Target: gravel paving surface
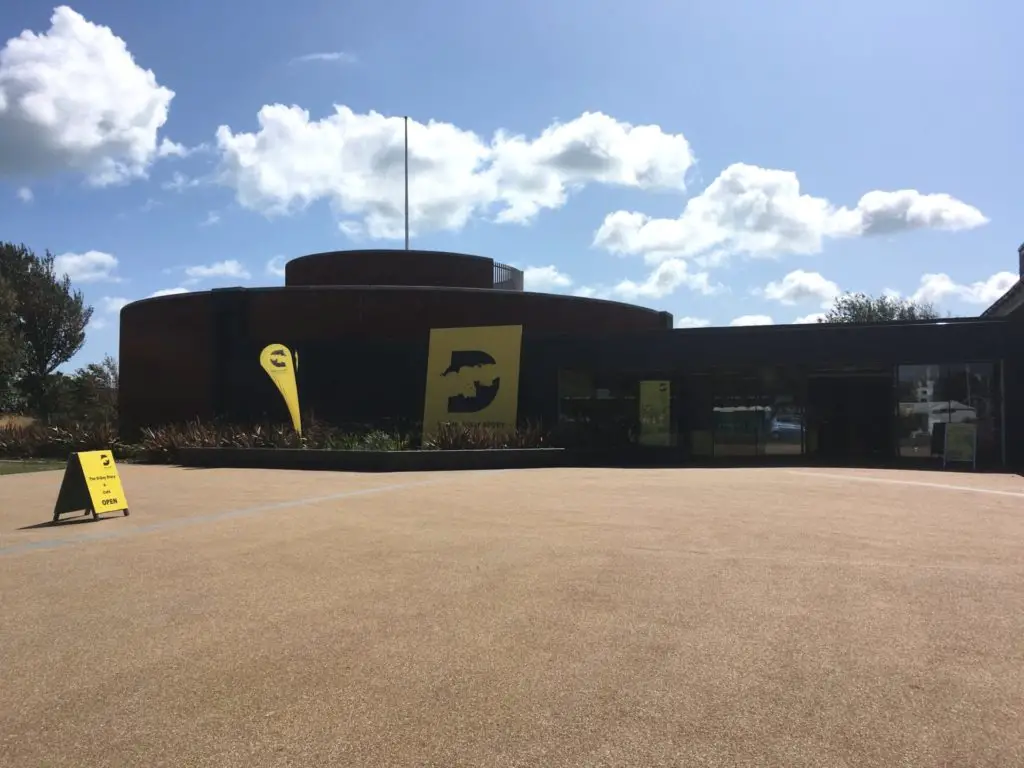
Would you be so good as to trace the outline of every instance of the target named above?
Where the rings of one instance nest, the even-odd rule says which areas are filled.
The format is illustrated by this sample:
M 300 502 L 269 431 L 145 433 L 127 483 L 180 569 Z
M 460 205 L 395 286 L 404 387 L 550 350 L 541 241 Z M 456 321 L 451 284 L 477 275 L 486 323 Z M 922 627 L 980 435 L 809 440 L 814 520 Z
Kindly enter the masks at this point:
M 1024 766 L 1024 478 L 1014 475 L 789 469 L 559 470 L 368 475 L 126 466 L 121 471 L 133 514 L 47 526 L 61 473 L 0 476 L 0 767 L 376 766 L 564 766 L 999 767 Z

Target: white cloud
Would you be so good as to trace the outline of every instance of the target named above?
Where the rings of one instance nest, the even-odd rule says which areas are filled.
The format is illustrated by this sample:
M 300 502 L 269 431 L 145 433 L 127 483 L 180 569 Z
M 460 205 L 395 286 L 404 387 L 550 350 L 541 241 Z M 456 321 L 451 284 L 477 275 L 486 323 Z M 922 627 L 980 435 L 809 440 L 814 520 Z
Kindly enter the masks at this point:
M 207 215 L 204 220 L 200 224 L 200 226 L 211 226 L 216 224 L 220 222 L 221 218 L 219 213 L 215 211 L 210 211 Z
M 814 324 L 824 320 L 825 316 L 825 313 L 814 313 L 796 318 L 793 322 L 795 324 Z
M 730 326 L 750 326 L 771 325 L 775 323 L 770 316 L 764 315 L 745 315 L 735 318 L 730 322 Z
M 312 53 L 294 58 L 291 63 L 326 62 L 335 62 L 349 64 L 356 63 L 357 57 L 353 54 L 341 51 L 330 52 Z
M 108 325 L 108 323 L 104 318 L 98 317 L 91 318 L 86 327 L 86 331 L 97 331 L 105 329 Z
M 199 279 L 216 278 L 228 278 L 249 279 L 251 275 L 238 260 L 226 260 L 207 265 L 186 266 L 185 273 L 189 278 Z
M 820 302 L 824 306 L 829 306 L 840 293 L 839 287 L 836 283 L 825 278 L 819 273 L 797 269 L 785 275 L 781 281 L 769 282 L 760 292 L 765 298 L 776 301 L 786 305 L 792 305 L 802 301 L 814 300 Z
M 180 287 L 163 289 L 154 292 L 150 294 L 150 298 L 183 294 L 190 292 L 188 288 Z
M 31 189 L 27 187 L 22 187 L 17 190 L 16 195 L 21 202 L 29 203 L 34 200 L 34 195 Z
M 958 284 L 946 273 L 933 273 L 923 275 L 918 288 L 911 297 L 915 301 L 920 301 L 937 304 L 951 298 L 972 304 L 989 305 L 999 298 L 1017 282 L 1019 275 L 1005 271 L 993 275 L 986 280 L 965 284 Z
M 179 143 L 163 138 L 161 141 L 157 151 L 157 155 L 162 158 L 168 157 L 185 158 L 204 148 L 202 144 L 199 147 L 189 148 Z
M 526 290 L 541 292 L 550 292 L 571 287 L 573 282 L 569 276 L 561 272 L 553 265 L 539 267 L 529 267 L 524 270 L 524 285 Z
M 50 29 L 41 35 L 28 30 L 9 40 L 0 52 L 0 174 L 44 174 L 67 169 L 84 174 L 91 184 L 101 186 L 143 176 L 160 151 L 157 134 L 166 121 L 174 92 L 159 85 L 152 71 L 138 67 L 124 42 L 107 27 L 92 23 L 65 5 L 53 10 Z
M 701 328 L 710 326 L 710 320 L 699 318 L 685 316 L 675 319 L 675 328 Z
M 630 300 L 641 298 L 662 298 L 669 295 L 679 288 L 684 286 L 707 296 L 721 290 L 721 286 L 711 284 L 707 272 L 690 272 L 686 261 L 679 259 L 672 259 L 660 263 L 643 283 L 639 283 L 629 280 L 625 280 L 616 285 L 613 290 L 615 294 Z
M 265 269 L 266 273 L 271 276 L 281 278 L 285 278 L 285 266 L 287 259 L 281 255 L 276 255 L 267 262 Z
M 101 304 L 102 310 L 106 313 L 113 314 L 118 312 L 131 301 L 129 299 L 121 297 L 103 297 L 101 300 Z
M 694 160 L 685 136 L 665 133 L 657 126 L 632 126 L 600 113 L 586 113 L 569 122 L 552 124 L 533 139 L 498 131 L 490 141 L 449 123 L 409 121 L 410 173 L 410 223 L 413 233 L 461 229 L 472 217 L 493 214 L 498 222 L 527 223 L 543 210 L 561 208 L 571 192 L 592 183 L 644 189 L 684 189 L 684 177 Z M 270 215 L 288 214 L 321 199 L 329 201 L 348 232 L 361 231 L 373 238 L 402 238 L 404 230 L 403 119 L 374 113 L 359 114 L 344 106 L 336 106 L 334 113 L 315 121 L 299 106 L 266 105 L 259 111 L 257 132 L 236 132 L 226 125 L 217 129 L 217 145 L 221 154 L 220 181 L 234 189 L 240 205 Z
M 55 257 L 54 266 L 56 273 L 60 275 L 66 275 L 74 282 L 98 282 L 102 281 L 115 282 L 119 280 L 113 273 L 119 264 L 117 258 L 110 254 L 98 251 L 89 251 L 80 254 L 72 253 L 65 253 Z
M 181 192 L 186 189 L 197 186 L 202 182 L 198 179 L 188 177 L 178 171 L 174 172 L 169 180 L 160 184 L 163 189 L 177 192 Z
M 641 213 L 621 210 L 608 215 L 594 236 L 594 245 L 620 255 L 642 254 L 649 263 L 657 263 L 668 258 L 691 257 L 719 250 L 719 260 L 723 254 L 746 254 L 754 256 L 771 256 L 783 253 L 810 254 L 821 252 L 824 238 L 854 237 L 929 228 L 954 231 L 979 227 L 988 221 L 978 209 L 945 194 L 923 194 L 915 190 L 867 192 L 853 209 L 838 208 L 825 199 L 802 194 L 796 173 L 737 163 L 726 168 L 702 193 L 688 200 L 679 219 L 655 219 Z

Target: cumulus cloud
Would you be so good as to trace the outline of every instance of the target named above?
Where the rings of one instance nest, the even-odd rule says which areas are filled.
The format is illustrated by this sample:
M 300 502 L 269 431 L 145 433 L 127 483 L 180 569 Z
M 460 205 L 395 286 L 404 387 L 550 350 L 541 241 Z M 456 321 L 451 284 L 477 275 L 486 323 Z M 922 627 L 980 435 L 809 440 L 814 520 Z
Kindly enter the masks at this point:
M 779 281 L 771 281 L 759 292 L 767 299 L 777 301 L 786 305 L 790 305 L 811 300 L 820 302 L 824 306 L 829 306 L 840 293 L 840 289 L 836 283 L 823 277 L 820 273 L 797 269 L 787 274 Z
M 702 318 L 685 316 L 675 319 L 675 328 L 701 328 L 710 326 L 710 320 Z
M 34 199 L 34 195 L 31 189 L 27 187 L 21 187 L 16 191 L 16 195 L 18 199 L 25 203 L 31 203 Z
M 226 278 L 248 279 L 252 276 L 238 260 L 227 260 L 205 265 L 200 265 L 185 267 L 186 276 L 193 279 Z
M 704 295 L 709 295 L 722 289 L 721 285 L 712 285 L 707 272 L 691 272 L 686 261 L 679 259 L 671 259 L 658 264 L 645 281 L 639 283 L 629 280 L 623 280 L 614 287 L 613 292 L 621 297 L 632 300 L 640 298 L 658 299 L 669 295 L 679 288 L 684 286 Z
M 540 292 L 552 292 L 571 287 L 573 282 L 570 276 L 561 272 L 553 265 L 538 267 L 527 267 L 524 271 L 524 286 L 526 290 Z
M 182 287 L 174 287 L 176 288 L 162 289 L 158 290 L 150 294 L 150 298 L 168 296 L 182 294 L 190 292 L 188 288 Z
M 199 185 L 202 181 L 196 178 L 188 177 L 179 172 L 174 172 L 169 180 L 162 183 L 161 187 L 166 190 L 177 192 L 181 192 L 185 190 Z
M 126 305 L 130 303 L 130 299 L 122 297 L 103 297 L 101 300 L 101 307 L 103 312 L 110 314 L 114 314 L 118 312 Z
M 680 217 L 672 219 L 653 218 L 642 213 L 619 210 L 608 215 L 594 235 L 593 245 L 619 255 L 643 255 L 648 262 L 656 264 L 668 258 L 693 257 L 708 253 L 762 256 L 782 254 L 811 254 L 821 252 L 824 239 L 888 234 L 926 228 L 954 231 L 976 228 L 988 222 L 980 210 L 946 194 L 924 194 L 915 190 L 873 191 L 862 196 L 855 208 L 837 207 L 826 199 L 802 193 L 796 173 L 739 163 L 729 166 L 700 194 L 688 200 Z
M 563 207 L 571 192 L 592 183 L 643 189 L 685 189 L 685 176 L 695 159 L 683 135 L 667 133 L 655 125 L 636 126 L 590 111 L 570 121 L 554 123 L 532 138 L 499 131 L 488 141 L 473 132 L 442 121 L 409 121 L 410 225 L 414 233 L 460 229 L 474 216 L 492 215 L 498 222 L 526 224 L 542 211 Z M 221 125 L 215 134 L 221 158 L 219 180 L 233 189 L 241 206 L 270 215 L 284 215 L 321 200 L 328 200 L 349 234 L 365 234 L 372 238 L 397 239 L 403 237 L 404 185 L 404 119 L 371 112 L 362 115 L 345 106 L 336 106 L 332 114 L 317 120 L 299 106 L 265 105 L 257 114 L 258 130 L 249 133 Z
M 116 282 L 120 279 L 113 274 L 119 264 L 117 258 L 110 254 L 93 250 L 82 253 L 66 253 L 55 256 L 54 267 L 57 274 L 65 275 L 73 282 Z
M 1010 289 L 1019 279 L 1018 275 L 1004 270 L 984 280 L 965 284 L 958 284 L 946 273 L 933 273 L 922 275 L 919 287 L 911 296 L 912 300 L 938 304 L 952 298 L 971 304 L 990 305 Z
M 824 321 L 825 313 L 814 313 L 798 317 L 792 322 L 795 324 L 813 324 Z
M 0 52 L 0 175 L 38 175 L 67 170 L 82 173 L 92 185 L 103 186 L 146 175 L 147 169 L 160 153 L 174 152 L 179 145 L 158 143 L 158 133 L 166 121 L 174 92 L 158 83 L 153 72 L 136 64 L 124 41 L 105 26 L 92 23 L 66 5 L 53 10 L 49 30 L 41 34 L 27 30 L 9 40 Z
M 278 255 L 271 258 L 267 263 L 265 267 L 265 271 L 267 275 L 280 278 L 285 278 L 285 266 L 287 259 L 282 255 Z
M 775 323 L 770 316 L 764 315 L 745 315 L 735 318 L 730 322 L 730 326 L 750 326 L 771 325 Z

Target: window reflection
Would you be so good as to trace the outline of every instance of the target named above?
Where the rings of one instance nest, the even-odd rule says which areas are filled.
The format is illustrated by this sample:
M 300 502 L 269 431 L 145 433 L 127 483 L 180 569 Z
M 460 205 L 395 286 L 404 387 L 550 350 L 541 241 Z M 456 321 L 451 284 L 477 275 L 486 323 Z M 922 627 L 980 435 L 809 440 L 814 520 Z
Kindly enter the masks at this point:
M 556 438 L 559 443 L 568 446 L 600 449 L 626 446 L 638 442 L 638 378 L 621 375 L 608 375 L 583 371 L 559 370 L 559 421 Z
M 898 428 L 900 455 L 904 457 L 941 457 L 943 450 L 945 430 L 947 424 L 971 423 L 977 425 L 978 462 L 992 464 L 1001 460 L 1000 437 L 1001 420 L 998 387 L 998 365 L 990 362 L 961 364 L 903 365 L 898 369 Z

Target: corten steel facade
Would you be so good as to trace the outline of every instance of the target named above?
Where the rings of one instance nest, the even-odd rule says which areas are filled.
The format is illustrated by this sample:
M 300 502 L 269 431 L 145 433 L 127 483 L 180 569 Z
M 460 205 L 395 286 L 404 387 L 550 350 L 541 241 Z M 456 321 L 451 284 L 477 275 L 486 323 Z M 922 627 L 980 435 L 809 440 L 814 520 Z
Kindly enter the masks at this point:
M 128 436 L 145 426 L 219 417 L 235 421 L 288 420 L 282 403 L 256 362 L 263 345 L 281 342 L 299 353 L 298 381 L 303 410 L 332 423 L 410 426 L 422 417 L 430 328 L 523 325 L 519 386 L 519 418 L 554 425 L 579 422 L 619 431 L 622 446 L 635 442 L 638 385 L 646 379 L 671 382 L 671 452 L 681 463 L 783 456 L 844 462 L 935 462 L 944 424 L 964 420 L 978 423 L 978 461 L 981 466 L 1024 467 L 1024 307 L 981 318 L 867 325 L 807 325 L 673 330 L 671 315 L 621 303 L 522 291 L 522 272 L 481 257 L 418 251 L 354 251 L 303 256 L 287 264 L 285 288 L 226 289 L 148 299 L 127 305 L 121 313 L 121 429 Z

